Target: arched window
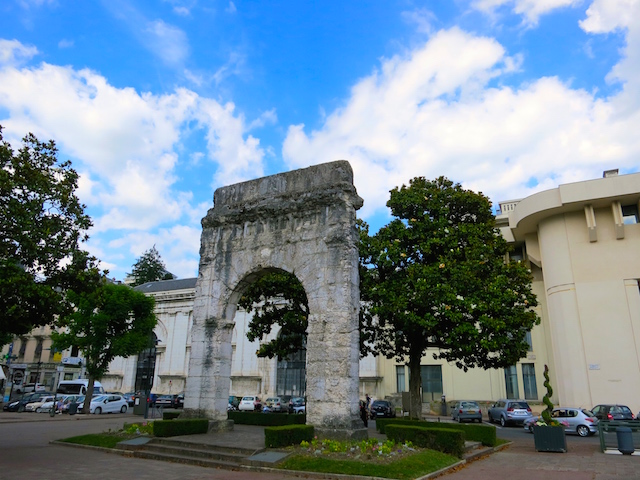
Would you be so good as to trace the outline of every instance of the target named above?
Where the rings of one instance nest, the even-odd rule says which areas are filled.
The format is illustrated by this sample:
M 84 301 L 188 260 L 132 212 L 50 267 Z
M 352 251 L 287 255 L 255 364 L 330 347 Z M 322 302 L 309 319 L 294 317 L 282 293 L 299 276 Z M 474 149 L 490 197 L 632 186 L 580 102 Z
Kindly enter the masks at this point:
M 157 336 L 152 332 L 149 341 L 149 347 L 138 354 L 135 385 L 135 391 L 139 391 L 143 392 L 152 389 L 155 370 L 156 356 L 156 346 L 158 342 Z
M 306 342 L 305 340 L 305 346 L 297 352 L 288 356 L 283 359 L 278 356 L 277 366 L 276 389 L 277 395 L 306 396 Z

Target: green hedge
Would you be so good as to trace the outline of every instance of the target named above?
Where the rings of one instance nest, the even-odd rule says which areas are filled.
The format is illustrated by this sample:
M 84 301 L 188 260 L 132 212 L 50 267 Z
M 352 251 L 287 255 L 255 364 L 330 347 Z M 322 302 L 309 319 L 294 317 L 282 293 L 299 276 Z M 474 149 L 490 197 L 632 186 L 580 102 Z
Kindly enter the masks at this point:
M 230 411 L 228 414 L 228 418 L 234 421 L 235 424 L 257 425 L 264 426 L 275 426 L 290 425 L 305 424 L 306 420 L 306 415 L 294 414 L 284 414 L 266 413 L 242 411 Z
M 421 447 L 439 451 L 460 457 L 464 454 L 464 432 L 450 429 L 438 428 L 430 428 L 406 425 L 391 424 L 386 426 L 385 431 L 388 438 L 400 443 L 407 441 L 411 442 L 415 445 Z
M 183 435 L 207 433 L 209 426 L 209 420 L 205 418 L 198 419 L 191 419 L 157 420 L 153 422 L 153 435 L 159 437 L 166 437 Z
M 179 415 L 183 412 L 177 411 L 163 411 L 163 420 L 171 420 L 179 417 Z
M 268 448 L 273 448 L 299 444 L 303 441 L 312 441 L 314 434 L 314 427 L 311 425 L 284 425 L 282 426 L 268 427 L 264 429 L 265 433 L 265 446 Z
M 439 428 L 463 431 L 465 434 L 465 439 L 469 441 L 477 441 L 482 443 L 483 445 L 492 447 L 497 445 L 496 429 L 494 426 L 479 424 L 465 424 L 442 422 L 431 422 L 399 418 L 397 419 L 393 418 L 385 419 L 376 419 L 376 428 L 381 433 L 385 433 L 386 426 L 391 424 L 400 425 L 404 425 L 419 426 L 429 428 Z

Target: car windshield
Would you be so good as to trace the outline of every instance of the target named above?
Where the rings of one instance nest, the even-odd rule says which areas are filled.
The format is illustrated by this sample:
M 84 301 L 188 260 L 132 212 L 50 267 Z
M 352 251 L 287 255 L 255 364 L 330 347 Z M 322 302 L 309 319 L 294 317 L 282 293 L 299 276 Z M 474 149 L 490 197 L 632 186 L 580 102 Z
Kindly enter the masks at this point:
M 527 403 L 521 402 L 511 402 L 510 405 L 511 408 L 518 409 L 528 409 L 529 407 Z
M 479 408 L 479 405 L 475 402 L 461 402 L 461 407 L 464 408 Z
M 582 410 L 581 410 L 584 415 L 588 417 L 595 417 L 595 416 L 590 410 L 584 409 Z
M 91 402 L 100 402 L 104 401 L 107 397 L 105 396 L 99 396 L 92 398 Z

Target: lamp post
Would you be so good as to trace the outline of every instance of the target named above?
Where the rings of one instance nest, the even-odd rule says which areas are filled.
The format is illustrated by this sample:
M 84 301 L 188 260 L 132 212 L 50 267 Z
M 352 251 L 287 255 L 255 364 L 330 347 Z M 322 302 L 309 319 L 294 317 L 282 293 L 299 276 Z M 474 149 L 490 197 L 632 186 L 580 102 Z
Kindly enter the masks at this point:
M 145 406 L 144 419 L 148 419 L 148 415 L 150 400 L 151 389 L 153 385 L 153 378 L 155 370 L 155 359 L 156 355 L 157 345 L 159 342 L 156 338 L 150 346 L 146 357 L 147 361 L 147 371 L 146 380 L 145 399 L 146 401 Z M 152 359 L 153 361 L 153 369 L 152 366 Z

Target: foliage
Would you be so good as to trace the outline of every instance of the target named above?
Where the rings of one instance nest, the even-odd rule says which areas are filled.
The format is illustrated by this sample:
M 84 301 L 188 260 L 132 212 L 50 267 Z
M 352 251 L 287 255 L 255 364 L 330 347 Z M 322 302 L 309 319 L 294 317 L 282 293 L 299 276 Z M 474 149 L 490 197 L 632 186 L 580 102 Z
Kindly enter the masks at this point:
M 235 424 L 257 425 L 266 426 L 276 426 L 298 424 L 305 424 L 306 420 L 306 415 L 294 414 L 266 414 L 258 412 L 238 411 L 228 411 L 228 418 L 234 421 Z
M 129 435 L 138 435 L 142 434 L 151 435 L 153 434 L 153 422 L 145 422 L 141 423 L 125 423 L 123 430 L 124 434 Z
M 393 456 L 384 458 L 391 460 L 385 463 L 379 463 L 375 461 L 380 459 L 381 455 L 373 454 L 367 454 L 357 459 L 344 460 L 331 458 L 325 455 L 295 455 L 287 458 L 279 467 L 290 470 L 335 473 L 347 475 L 358 475 L 366 477 L 387 478 L 406 480 L 423 477 L 428 474 L 445 468 L 458 462 L 457 458 L 437 451 L 427 450 L 413 453 L 395 460 Z
M 540 321 L 532 309 L 538 303 L 531 289 L 531 274 L 524 264 L 517 262 L 505 262 L 509 247 L 495 226 L 490 200 L 480 193 L 467 190 L 443 177 L 430 181 L 418 176 L 408 185 L 393 189 L 387 204 L 395 218 L 377 233 L 369 236 L 367 224 L 360 222 L 360 253 L 361 297 L 364 307 L 361 317 L 362 353 L 370 352 L 409 363 L 410 372 L 410 416 L 418 419 L 421 408 L 420 387 L 421 379 L 420 368 L 421 358 L 428 348 L 434 349 L 433 357 L 455 363 L 460 368 L 503 368 L 514 364 L 527 353 L 526 333 Z
M 550 383 L 549 368 L 545 363 L 544 371 L 543 375 L 544 375 L 545 380 L 543 384 L 546 389 L 546 393 L 543 398 L 543 402 L 546 406 L 546 408 L 541 415 L 543 420 L 545 424 L 551 426 L 556 426 L 560 424 L 551 417 L 554 406 L 550 398 L 553 394 L 553 390 Z
M 376 428 L 379 432 L 384 434 L 387 425 L 403 425 L 420 426 L 428 428 L 441 428 L 461 431 L 465 433 L 465 439 L 469 441 L 475 441 L 482 442 L 482 445 L 494 447 L 497 443 L 496 430 L 495 426 L 438 422 L 431 422 L 401 418 L 393 419 L 395 418 L 386 419 L 380 418 L 376 420 Z
M 0 125 L 0 332 L 18 335 L 28 333 L 33 327 L 51 323 L 63 305 L 61 291 L 56 281 L 64 260 L 78 250 L 79 242 L 87 239 L 86 232 L 91 225 L 91 221 L 75 193 L 78 182 L 78 175 L 69 161 L 60 162 L 57 158 L 57 150 L 54 141 L 41 142 L 31 133 L 23 138 L 23 146 L 16 153 L 3 138 Z
M 209 420 L 206 418 L 196 418 L 193 419 L 157 420 L 153 422 L 153 435 L 159 437 L 165 437 L 196 434 L 207 433 L 209 426 Z
M 397 442 L 402 442 L 409 441 L 417 446 L 439 451 L 453 455 L 461 458 L 464 452 L 465 435 L 462 431 L 443 428 L 433 428 L 405 425 L 392 424 L 386 426 L 385 431 L 388 438 Z
M 168 411 L 164 410 L 162 415 L 162 419 L 165 420 L 171 420 L 177 418 L 181 415 L 182 412 L 176 411 Z
M 267 427 L 264 429 L 265 437 L 265 447 L 270 448 L 274 448 L 291 445 L 295 445 L 299 444 L 303 441 L 310 441 L 314 435 L 314 427 L 311 425 L 284 425 L 282 426 Z
M 272 358 L 276 356 L 284 358 L 305 348 L 308 323 L 309 308 L 306 293 L 303 286 L 293 274 L 280 270 L 270 272 L 250 285 L 237 304 L 249 313 L 255 312 L 248 326 L 247 338 L 251 341 L 264 339 L 270 333 L 273 325 L 280 325 L 280 332 L 276 339 L 261 344 L 257 352 L 257 356 Z
M 63 350 L 75 345 L 83 352 L 87 372 L 89 376 L 88 397 L 92 394 L 94 380 L 99 379 L 108 371 L 109 364 L 116 356 L 126 357 L 136 354 L 148 346 L 150 336 L 157 322 L 154 312 L 154 299 L 134 290 L 128 286 L 112 284 L 103 279 L 98 281 L 99 273 L 95 268 L 84 271 L 94 288 L 77 291 L 68 290 L 66 294 L 67 299 L 74 309 L 59 318 L 56 323 L 58 330 L 51 334 L 54 347 Z M 84 411 L 88 414 L 89 402 L 85 402 Z
M 155 246 L 148 250 L 136 261 L 132 268 L 132 272 L 127 274 L 135 279 L 131 286 L 137 286 L 148 282 L 152 282 L 160 280 L 170 280 L 176 278 L 173 274 L 167 271 L 164 263 L 158 251 Z

